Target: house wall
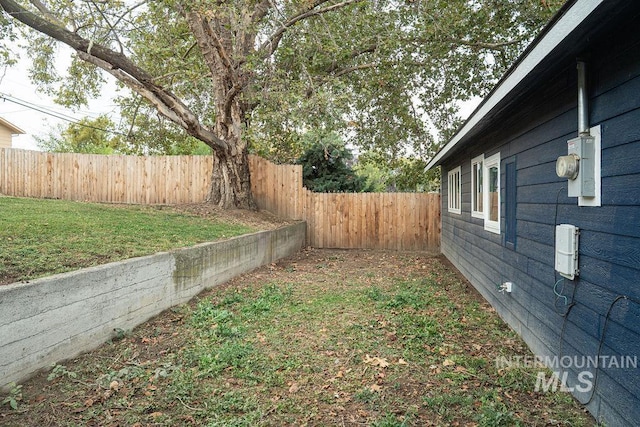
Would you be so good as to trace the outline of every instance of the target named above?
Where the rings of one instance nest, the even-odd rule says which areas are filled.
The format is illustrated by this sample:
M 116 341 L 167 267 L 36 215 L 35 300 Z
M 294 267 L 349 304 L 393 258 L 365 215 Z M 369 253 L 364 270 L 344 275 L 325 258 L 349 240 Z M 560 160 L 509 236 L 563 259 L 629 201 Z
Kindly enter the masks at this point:
M 10 148 L 12 145 L 12 133 L 10 132 L 12 131 L 0 124 L 0 148 Z
M 453 168 L 462 166 L 462 215 L 447 212 L 447 181 L 442 182 L 442 252 L 473 284 L 538 356 L 565 357 L 569 386 L 575 386 L 574 396 L 608 426 L 635 425 L 640 418 L 640 376 L 633 364 L 640 352 L 640 38 L 631 21 L 628 25 L 619 27 L 600 42 L 595 41 L 590 52 L 589 69 L 590 124 L 602 126 L 602 207 L 578 207 L 576 198 L 567 198 L 567 181 L 555 176 L 556 157 L 567 153 L 566 141 L 577 136 L 577 81 L 574 56 L 567 59 L 566 68 L 531 91 L 523 104 L 509 110 L 509 116 L 498 117 L 499 126 L 477 138 L 470 146 L 443 163 L 442 177 Z M 484 231 L 483 220 L 471 217 L 471 159 L 483 153 L 487 157 L 499 151 L 501 155 L 501 235 Z M 554 224 L 571 223 L 580 227 L 579 254 L 580 275 L 573 281 L 560 281 L 554 294 L 554 286 L 561 278 L 554 270 Z M 627 366 L 581 367 L 582 356 L 594 357 L 609 356 L 599 361 L 628 360 Z M 505 242 L 505 228 L 510 220 L 515 227 L 514 245 Z M 514 291 L 509 294 L 498 293 L 496 286 L 505 281 L 514 282 Z M 576 376 L 588 370 L 596 387 L 590 388 Z M 507 208 L 515 198 L 515 218 L 507 217 Z M 515 169 L 507 180 L 507 164 Z

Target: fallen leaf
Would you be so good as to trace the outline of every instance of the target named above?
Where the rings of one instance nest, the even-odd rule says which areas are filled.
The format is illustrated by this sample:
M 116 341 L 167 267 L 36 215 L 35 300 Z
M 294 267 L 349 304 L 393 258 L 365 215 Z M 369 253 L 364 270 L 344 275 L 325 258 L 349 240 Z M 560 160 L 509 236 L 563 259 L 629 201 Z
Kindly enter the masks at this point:
M 397 363 L 397 364 L 402 365 L 408 365 L 408 364 L 404 359 L 400 358 Z
M 373 366 L 378 366 L 382 368 L 385 368 L 389 366 L 389 363 L 386 358 L 372 357 L 371 357 L 367 354 L 366 354 L 364 359 L 364 363 L 369 364 Z
M 383 389 L 382 388 L 381 386 L 377 384 L 374 384 L 369 387 L 370 391 L 375 392 L 379 392 Z
M 455 364 L 455 362 L 453 360 L 449 359 L 445 359 L 443 363 L 443 366 L 454 366 Z
M 114 380 L 109 384 L 110 391 L 111 390 L 115 390 L 116 392 L 119 388 L 119 384 L 118 381 Z
M 149 415 L 153 418 L 157 418 L 160 417 L 164 415 L 162 412 L 154 412 Z
M 290 386 L 288 391 L 290 392 L 288 393 L 296 393 L 300 389 L 299 385 L 295 382 L 292 382 Z

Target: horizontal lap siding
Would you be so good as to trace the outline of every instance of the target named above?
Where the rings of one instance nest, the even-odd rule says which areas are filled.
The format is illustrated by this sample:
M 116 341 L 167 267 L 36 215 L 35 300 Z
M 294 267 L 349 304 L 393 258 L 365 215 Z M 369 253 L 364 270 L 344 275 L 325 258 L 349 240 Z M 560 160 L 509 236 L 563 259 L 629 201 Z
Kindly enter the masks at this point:
M 548 118 L 545 122 L 524 121 L 480 138 L 473 145 L 443 164 L 442 176 L 457 166 L 462 166 L 462 215 L 447 212 L 447 182 L 443 179 L 442 198 L 442 251 L 539 355 L 587 355 L 640 356 L 640 250 L 640 42 L 630 42 L 627 50 L 618 47 L 611 58 L 606 58 L 607 50 L 598 53 L 600 68 L 592 68 L 591 126 L 602 125 L 602 207 L 578 207 L 576 198 L 567 198 L 566 182 L 555 175 L 555 158 L 566 153 L 566 141 L 577 134 L 577 112 L 575 106 L 566 107 L 567 94 L 559 93 L 557 98 L 533 99 Z M 511 251 L 503 242 L 504 234 L 500 236 L 484 231 L 482 221 L 470 216 L 471 186 L 470 179 L 471 159 L 484 152 L 485 156 L 501 151 L 501 180 L 505 179 L 505 159 L 514 157 L 517 170 L 516 249 Z M 602 415 L 613 425 L 631 425 L 640 418 L 640 376 L 637 369 L 602 368 L 598 371 L 596 394 L 577 392 L 576 397 L 584 403 L 590 399 L 589 408 L 597 416 Z M 567 309 L 553 291 L 555 282 L 561 277 L 554 272 L 554 224 L 572 223 L 580 228 L 579 260 L 580 274 L 576 281 L 565 280 L 563 294 L 575 303 L 565 320 L 561 314 Z M 495 286 L 507 280 L 514 282 L 514 292 L 508 295 L 498 293 Z M 575 79 L 567 74 L 565 91 L 575 93 Z M 569 379 L 575 383 L 579 369 L 573 369 Z M 502 221 L 504 226 L 504 185 L 502 185 Z M 614 302 L 621 294 L 629 298 Z

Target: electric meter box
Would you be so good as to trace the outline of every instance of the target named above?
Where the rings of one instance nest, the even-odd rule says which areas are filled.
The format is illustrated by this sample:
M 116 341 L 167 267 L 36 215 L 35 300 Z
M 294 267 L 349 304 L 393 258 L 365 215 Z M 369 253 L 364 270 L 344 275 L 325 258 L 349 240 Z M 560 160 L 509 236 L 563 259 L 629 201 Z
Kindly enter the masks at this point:
M 568 197 L 595 197 L 596 186 L 595 185 L 595 138 L 589 135 L 582 135 L 567 142 L 569 155 L 574 154 L 579 157 L 579 161 L 578 174 L 576 178 L 568 180 Z
M 556 226 L 555 249 L 555 270 L 562 276 L 572 280 L 579 274 L 578 263 L 578 250 L 579 230 L 577 226 L 566 224 L 561 224 Z

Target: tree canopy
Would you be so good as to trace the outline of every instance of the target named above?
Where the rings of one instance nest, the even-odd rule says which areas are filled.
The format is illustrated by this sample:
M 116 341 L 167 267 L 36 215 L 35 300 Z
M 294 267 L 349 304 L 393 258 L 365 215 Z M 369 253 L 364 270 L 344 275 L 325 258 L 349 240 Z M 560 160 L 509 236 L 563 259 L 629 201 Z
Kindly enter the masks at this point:
M 298 160 L 303 167 L 303 183 L 306 188 L 315 192 L 366 192 L 372 189 L 367 183 L 366 177 L 358 174 L 352 168 L 353 155 L 346 147 L 343 141 L 335 134 L 320 134 L 313 132 L 305 136 L 313 141 Z
M 131 91 L 121 98 L 126 133 L 135 144 L 152 143 L 154 131 L 177 129 L 207 144 L 213 150 L 214 162 L 210 200 L 220 206 L 251 207 L 247 154 L 250 148 L 276 159 L 293 158 L 302 151 L 301 136 L 311 129 L 336 132 L 363 151 L 372 151 L 385 160 L 411 156 L 427 159 L 459 124 L 458 102 L 485 94 L 560 5 L 561 0 L 279 0 L 231 0 L 227 1 L 185 0 L 129 1 L 115 0 L 0 0 L 4 13 L 0 20 L 0 30 L 4 35 L 32 28 L 28 50 L 33 62 L 31 77 L 56 95 L 60 103 L 79 106 L 98 93 L 107 73 Z M 70 46 L 74 52 L 66 75 L 59 75 L 54 65 L 58 52 L 57 41 Z
M 105 116 L 100 116 L 95 119 L 84 118 L 77 123 L 72 123 L 65 127 L 59 127 L 57 132 L 50 132 L 48 136 L 44 138 L 36 138 L 39 146 L 46 151 L 55 152 L 70 152 L 90 154 L 109 154 L 122 153 L 118 148 L 119 142 L 118 137 L 113 135 L 113 124 L 109 118 Z

